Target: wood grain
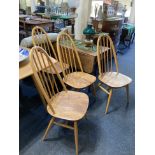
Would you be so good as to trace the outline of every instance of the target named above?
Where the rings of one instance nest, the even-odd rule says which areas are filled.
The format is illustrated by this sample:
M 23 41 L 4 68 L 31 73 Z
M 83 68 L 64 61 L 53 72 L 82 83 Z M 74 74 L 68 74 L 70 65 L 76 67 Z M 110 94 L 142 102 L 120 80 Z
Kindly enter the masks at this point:
M 129 77 L 120 73 L 119 74 L 118 66 L 118 62 L 115 49 L 112 40 L 109 35 L 105 34 L 103 34 L 99 36 L 97 43 L 97 58 L 98 62 L 99 74 L 98 79 L 99 79 L 101 83 L 98 84 L 99 88 L 107 94 L 108 94 L 108 99 L 106 107 L 105 114 L 109 111 L 108 110 L 109 107 L 112 94 L 112 90 L 113 88 L 117 88 L 126 87 L 127 95 L 127 102 L 129 99 L 129 90 L 128 86 L 132 81 L 133 80 Z M 108 50 L 105 52 L 104 53 L 102 52 L 104 47 L 108 47 Z M 108 86 L 108 88 L 107 90 L 101 85 L 104 84 Z M 114 69 L 115 66 L 115 71 Z M 113 60 L 114 58 L 114 62 Z

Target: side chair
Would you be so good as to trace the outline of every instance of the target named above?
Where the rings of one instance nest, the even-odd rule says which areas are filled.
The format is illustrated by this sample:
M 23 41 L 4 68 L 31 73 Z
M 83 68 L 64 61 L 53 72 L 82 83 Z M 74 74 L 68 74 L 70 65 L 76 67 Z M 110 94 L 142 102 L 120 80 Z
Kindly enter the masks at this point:
M 89 100 L 88 96 L 84 93 L 73 91 L 68 91 L 60 75 L 53 64 L 50 58 L 44 49 L 38 46 L 36 46 L 31 49 L 30 54 L 30 61 L 32 69 L 34 73 L 34 76 L 36 83 L 40 89 L 47 103 L 47 112 L 51 115 L 51 119 L 43 137 L 43 141 L 46 138 L 50 128 L 51 128 L 53 124 L 64 127 L 70 129 L 74 131 L 75 141 L 76 155 L 78 155 L 78 121 L 82 119 L 85 115 L 87 111 Z M 55 120 L 57 119 L 61 119 L 65 121 L 69 121 L 73 122 L 73 126 L 69 125 L 66 123 L 61 123 Z M 60 88 L 57 83 L 55 76 L 58 76 L 57 77 L 63 89 L 64 90 L 60 90 Z M 56 75 L 54 76 L 52 73 L 52 70 L 55 70 Z M 47 69 L 51 70 L 51 73 L 47 72 Z
M 90 74 L 84 72 L 83 69 L 80 59 L 80 58 L 73 40 L 72 39 L 70 35 L 64 32 L 62 32 L 58 35 L 57 40 L 57 48 L 59 60 L 62 68 L 63 74 L 63 80 L 65 83 L 73 88 L 77 89 L 81 89 L 85 88 L 89 86 L 92 86 L 93 88 L 93 92 L 94 96 L 96 94 L 95 89 L 94 82 L 96 81 L 96 77 Z M 66 70 L 65 71 L 65 66 L 62 64 L 68 64 L 70 67 Z
M 32 42 L 34 46 L 39 46 L 43 48 L 48 54 L 49 56 L 53 57 L 58 61 L 58 55 L 49 37 L 46 32 L 42 27 L 36 26 L 32 29 Z M 57 62 L 55 65 L 56 68 L 59 73 L 62 73 L 62 70 L 59 62 Z M 68 67 L 68 65 L 64 64 L 66 70 Z
M 129 77 L 120 73 L 119 72 L 118 67 L 118 63 L 116 54 L 113 42 L 109 35 L 105 34 L 101 34 L 103 35 L 100 35 L 97 41 L 97 56 L 99 72 L 99 76 L 98 77 L 99 81 L 100 81 L 98 85 L 101 90 L 107 94 L 108 94 L 108 100 L 106 106 L 105 115 L 108 111 L 108 110 L 112 94 L 112 90 L 115 89 L 123 87 L 125 87 L 127 92 L 127 102 L 129 102 L 129 85 L 132 81 L 133 80 Z M 104 47 L 108 47 L 110 49 L 103 53 L 102 52 Z M 106 89 L 101 85 L 104 84 L 107 86 L 107 89 Z M 115 71 L 113 71 L 113 70 L 115 66 Z M 114 58 L 114 63 L 113 61 Z

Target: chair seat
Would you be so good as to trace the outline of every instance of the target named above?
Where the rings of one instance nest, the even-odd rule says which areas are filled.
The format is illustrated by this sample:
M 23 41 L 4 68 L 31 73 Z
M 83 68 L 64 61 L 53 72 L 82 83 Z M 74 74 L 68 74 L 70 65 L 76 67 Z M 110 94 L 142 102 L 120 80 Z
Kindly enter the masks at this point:
M 79 89 L 84 88 L 89 86 L 96 81 L 96 77 L 87 73 L 81 72 L 72 72 L 74 73 L 67 74 L 66 78 L 63 79 L 66 84 L 72 87 Z
M 113 88 L 117 88 L 125 86 L 132 82 L 132 79 L 129 77 L 120 73 L 114 72 L 108 72 L 103 75 L 98 77 L 100 81 L 109 86 Z
M 51 104 L 52 104 L 54 111 L 55 109 L 55 113 L 54 115 L 50 108 L 48 104 L 47 108 L 47 111 L 53 116 L 57 118 L 59 118 L 72 121 L 76 121 L 82 118 L 85 114 L 87 110 L 88 106 L 89 100 L 88 96 L 84 93 L 72 91 L 63 91 L 56 95 L 56 96 L 52 101 L 51 99 Z

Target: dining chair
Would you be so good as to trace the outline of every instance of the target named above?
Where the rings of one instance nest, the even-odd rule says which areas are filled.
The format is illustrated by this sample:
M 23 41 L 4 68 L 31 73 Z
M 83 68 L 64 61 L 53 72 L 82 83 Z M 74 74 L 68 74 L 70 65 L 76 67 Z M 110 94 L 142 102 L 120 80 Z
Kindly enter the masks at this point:
M 84 93 L 73 91 L 68 91 L 60 75 L 57 71 L 55 67 L 50 58 L 44 49 L 38 46 L 36 46 L 31 49 L 30 57 L 30 61 L 32 69 L 34 73 L 34 76 L 36 83 L 40 89 L 47 103 L 47 112 L 51 115 L 51 119 L 46 130 L 42 140 L 45 140 L 50 128 L 51 128 L 53 124 L 67 128 L 73 130 L 74 132 L 75 141 L 76 155 L 78 155 L 78 121 L 82 119 L 85 115 L 87 111 L 89 100 L 88 96 Z M 73 122 L 73 126 L 69 125 L 65 122 L 64 123 L 60 123 L 60 121 L 56 121 L 56 119 L 62 119 L 63 121 L 69 121 Z M 55 70 L 56 75 L 50 74 L 47 70 L 47 69 L 54 70 Z M 59 81 L 59 86 L 58 84 L 58 79 Z M 60 87 L 61 84 L 62 87 Z
M 108 111 L 108 110 L 112 94 L 112 90 L 118 88 L 125 87 L 127 92 L 127 101 L 129 104 L 129 85 L 132 81 L 133 80 L 129 77 L 120 73 L 119 74 L 118 66 L 118 62 L 115 50 L 114 45 L 110 36 L 106 34 L 101 34 L 103 35 L 100 35 L 97 41 L 97 58 L 98 62 L 99 74 L 98 78 L 100 82 L 99 83 L 98 85 L 101 89 L 103 91 L 107 94 L 108 94 L 108 102 L 107 100 L 105 115 Z M 104 48 L 104 47 L 108 47 L 108 50 L 104 52 L 102 52 Z M 104 84 L 107 86 L 107 89 L 106 89 L 101 85 Z
M 62 32 L 58 35 L 57 40 L 57 48 L 59 60 L 62 68 L 63 74 L 63 80 L 65 83 L 66 84 L 76 89 L 81 89 L 85 88 L 89 86 L 92 86 L 93 88 L 93 92 L 94 96 L 96 94 L 95 89 L 94 82 L 96 81 L 96 77 L 90 74 L 84 72 L 83 69 L 76 47 L 73 40 L 72 39 L 70 35 L 64 32 Z M 68 64 L 70 67 L 66 70 L 64 70 L 64 65 L 62 64 Z
M 56 52 L 54 47 L 49 37 L 46 32 L 42 27 L 36 26 L 32 29 L 32 41 L 34 46 L 39 46 L 43 48 L 48 54 L 49 56 L 53 57 L 57 60 L 58 60 L 58 56 L 57 52 Z M 58 72 L 61 73 L 62 71 L 61 67 L 59 62 L 58 61 L 56 65 L 55 63 L 55 66 Z M 68 67 L 68 65 L 64 64 L 66 70 Z

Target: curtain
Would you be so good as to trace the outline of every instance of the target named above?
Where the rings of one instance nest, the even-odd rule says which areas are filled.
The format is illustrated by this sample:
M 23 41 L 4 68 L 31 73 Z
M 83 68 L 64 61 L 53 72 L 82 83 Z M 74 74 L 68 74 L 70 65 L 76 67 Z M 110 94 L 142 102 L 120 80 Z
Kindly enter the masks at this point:
M 79 0 L 80 2 L 79 1 L 79 6 L 76 11 L 78 15 L 78 16 L 75 21 L 75 38 L 79 40 L 82 39 L 82 36 L 84 28 L 87 26 L 88 19 L 89 19 L 91 11 L 91 8 L 92 0 Z

